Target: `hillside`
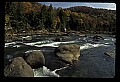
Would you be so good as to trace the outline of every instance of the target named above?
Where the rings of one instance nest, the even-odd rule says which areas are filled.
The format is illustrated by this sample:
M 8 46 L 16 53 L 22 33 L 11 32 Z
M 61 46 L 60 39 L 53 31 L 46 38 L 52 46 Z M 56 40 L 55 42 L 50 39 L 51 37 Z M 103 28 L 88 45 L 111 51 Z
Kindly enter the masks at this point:
M 62 8 L 56 8 L 52 6 L 52 4 L 49 6 L 43 5 L 39 3 L 35 2 L 6 2 L 5 7 L 5 33 L 11 34 L 27 32 L 36 31 L 40 30 L 38 31 L 42 32 L 45 31 L 50 32 L 54 31 L 55 32 L 61 32 L 74 31 L 78 31 L 82 33 L 102 33 L 115 34 L 116 32 L 116 10 L 98 9 L 90 7 L 82 6 L 77 6 L 64 9 Z

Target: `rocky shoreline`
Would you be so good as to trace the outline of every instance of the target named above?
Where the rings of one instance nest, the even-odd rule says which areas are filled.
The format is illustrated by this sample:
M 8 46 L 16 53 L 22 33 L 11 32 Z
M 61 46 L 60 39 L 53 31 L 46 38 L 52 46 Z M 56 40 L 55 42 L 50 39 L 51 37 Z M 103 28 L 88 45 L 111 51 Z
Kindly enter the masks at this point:
M 38 35 L 48 35 L 61 36 L 69 36 L 73 35 L 82 36 L 87 36 L 85 35 L 90 33 L 81 32 L 77 31 L 73 31 L 61 32 L 49 32 L 45 30 L 46 31 L 35 31 L 23 33 L 15 33 L 11 34 L 9 33 L 5 33 L 5 36 L 4 41 L 6 42 L 10 42 L 16 39 L 16 37 L 21 36 L 25 36 Z M 90 34 L 100 35 L 102 34 L 91 33 Z M 103 33 L 106 34 L 108 33 Z M 111 35 L 111 34 L 110 33 L 110 35 Z
M 55 69 L 67 66 L 67 64 L 72 64 L 76 61 L 77 61 L 80 56 L 80 46 L 73 44 L 75 45 L 64 45 L 60 46 L 57 48 L 56 48 L 54 52 L 55 52 L 53 56 L 50 58 L 46 58 L 46 56 L 44 56 L 42 52 L 38 51 L 35 51 L 27 53 L 22 57 L 15 57 L 15 58 L 11 60 L 10 64 L 5 67 L 4 71 L 4 75 L 7 77 L 33 77 L 33 70 L 31 69 L 36 69 L 41 67 L 45 65 L 46 66 L 51 70 L 55 70 Z M 30 72 L 30 75 L 25 73 L 29 71 L 25 71 L 28 70 L 32 70 L 28 72 Z M 22 63 L 24 64 L 21 64 Z
M 72 77 L 89 78 L 114 78 L 115 76 L 115 59 L 114 57 L 109 55 L 109 56 L 104 53 L 105 52 L 106 52 L 110 49 L 106 48 L 101 48 L 101 50 L 98 48 L 94 48 L 89 50 L 84 50 L 80 51 L 80 56 L 76 62 L 75 60 L 72 64 L 67 61 L 67 62 L 61 58 L 55 55 L 54 51 L 56 50 L 54 49 L 50 51 L 52 52 L 42 52 L 41 56 L 40 55 L 41 52 L 37 51 L 32 51 L 32 53 L 33 54 L 29 53 L 30 54 L 31 54 L 30 58 L 29 56 L 29 61 L 37 61 L 32 63 L 33 65 L 37 65 L 38 66 L 34 66 L 35 68 L 39 68 L 40 67 L 45 66 L 52 71 L 56 69 L 58 69 L 64 67 L 68 67 L 66 68 L 61 70 L 57 70 L 56 73 L 59 74 L 60 77 Z M 7 77 L 33 77 L 35 77 L 32 74 L 33 74 L 33 70 L 31 71 L 31 75 L 25 74 L 23 74 L 27 72 L 27 71 L 23 73 L 22 71 L 28 69 L 27 67 L 31 66 L 30 67 L 29 69 L 34 69 L 31 67 L 34 67 L 29 65 L 32 65 L 27 63 L 27 64 L 26 68 L 20 68 L 22 64 L 20 64 L 20 67 L 18 62 L 21 62 L 18 59 L 21 58 L 24 60 L 24 63 L 27 62 L 28 60 L 26 61 L 25 57 L 24 57 L 25 55 L 21 56 L 21 57 L 19 56 L 14 58 L 5 68 L 4 73 L 8 73 L 4 75 Z M 18 58 L 17 61 L 16 61 L 15 65 L 12 65 L 13 64 L 14 64 L 13 61 L 17 58 Z M 12 68 L 14 67 L 9 68 L 11 65 L 13 66 L 17 65 L 18 67 Z M 31 56 L 34 55 L 33 53 L 35 53 L 37 52 L 38 55 L 34 56 Z M 64 51 L 60 53 L 67 52 L 68 54 L 68 51 Z M 38 64 L 34 64 L 38 62 L 40 63 Z M 11 72 L 10 76 L 9 75 L 10 71 Z M 24 53 L 28 55 L 28 53 L 26 53 Z M 115 55 L 115 54 L 116 53 L 112 54 Z M 110 50 L 113 51 L 115 50 Z M 102 50 L 102 54 L 101 52 Z M 39 59 L 37 59 L 38 57 Z M 41 59 L 42 57 L 43 59 Z M 39 60 L 40 58 L 41 60 Z M 52 77 L 51 75 L 50 77 Z M 71 56 L 70 57 L 71 59 Z M 6 68 L 7 67 L 7 70 Z

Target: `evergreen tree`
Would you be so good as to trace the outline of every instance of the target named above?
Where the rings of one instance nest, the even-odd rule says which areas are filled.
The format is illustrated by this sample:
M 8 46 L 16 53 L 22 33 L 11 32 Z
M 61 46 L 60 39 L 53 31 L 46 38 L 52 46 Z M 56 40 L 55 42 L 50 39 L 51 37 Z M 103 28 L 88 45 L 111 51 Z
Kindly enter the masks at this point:
M 43 5 L 43 8 L 42 6 L 40 17 L 41 21 L 40 21 L 43 25 L 46 30 L 47 26 L 46 24 L 47 16 L 47 9 L 45 5 Z
M 59 13 L 59 17 L 61 21 L 60 25 L 61 31 L 65 32 L 66 30 L 66 17 L 63 9 L 61 9 Z
M 47 16 L 46 25 L 49 30 L 55 29 L 54 28 L 54 26 L 55 14 L 51 3 L 48 9 Z

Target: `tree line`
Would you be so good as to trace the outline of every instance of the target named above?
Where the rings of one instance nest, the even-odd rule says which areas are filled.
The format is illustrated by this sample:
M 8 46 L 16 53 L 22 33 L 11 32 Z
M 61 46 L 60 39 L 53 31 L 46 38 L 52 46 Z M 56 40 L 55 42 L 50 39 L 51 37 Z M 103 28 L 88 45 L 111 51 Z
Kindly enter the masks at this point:
M 116 32 L 116 10 L 98 9 L 90 7 L 82 6 L 78 6 L 67 8 L 64 9 L 60 7 L 58 8 L 53 7 L 51 3 L 50 6 L 43 5 L 37 2 L 6 2 L 5 5 L 5 31 L 7 32 L 11 31 L 15 33 L 21 33 L 25 31 L 29 31 L 28 32 L 32 30 L 34 31 L 39 30 L 46 30 L 49 32 L 55 31 L 56 32 L 62 32 L 73 31 L 77 31 L 87 33 L 111 33 L 115 34 Z

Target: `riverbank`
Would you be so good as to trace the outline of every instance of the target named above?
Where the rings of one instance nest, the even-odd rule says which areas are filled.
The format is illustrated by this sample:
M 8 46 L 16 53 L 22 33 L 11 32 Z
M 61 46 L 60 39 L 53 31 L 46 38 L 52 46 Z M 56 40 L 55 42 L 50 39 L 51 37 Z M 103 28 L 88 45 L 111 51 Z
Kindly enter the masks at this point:
M 46 30 L 38 30 L 36 31 L 30 31 L 28 32 L 26 31 L 22 33 L 5 33 L 4 41 L 6 42 L 10 42 L 14 40 L 15 37 L 20 36 L 25 36 L 38 35 L 48 35 L 61 36 L 69 36 L 74 34 L 78 36 L 86 36 L 86 34 L 92 34 L 99 35 L 103 34 L 110 35 L 114 35 L 111 33 L 97 33 L 93 32 L 93 33 L 86 32 L 82 31 L 84 32 L 75 31 L 71 31 L 63 32 L 53 31 L 49 32 Z

